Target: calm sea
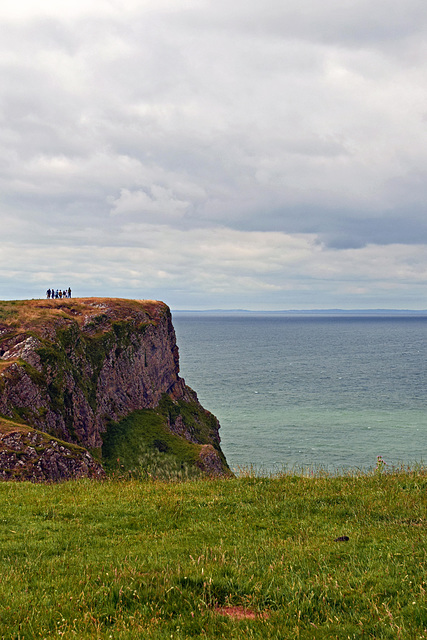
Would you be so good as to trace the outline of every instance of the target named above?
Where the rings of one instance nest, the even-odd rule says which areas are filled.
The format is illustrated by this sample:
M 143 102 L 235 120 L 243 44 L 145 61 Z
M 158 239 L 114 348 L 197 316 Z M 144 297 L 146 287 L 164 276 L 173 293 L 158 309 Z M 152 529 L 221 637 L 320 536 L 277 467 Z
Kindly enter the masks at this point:
M 368 469 L 374 467 L 379 454 L 389 464 L 410 464 L 427 461 L 427 316 L 290 315 L 282 314 L 208 315 L 176 312 L 173 319 L 180 351 L 181 374 L 189 385 L 196 390 L 202 405 L 216 415 L 221 423 L 222 448 L 232 469 L 254 465 L 258 471 L 272 472 L 285 468 L 321 467 L 331 471 L 353 468 Z

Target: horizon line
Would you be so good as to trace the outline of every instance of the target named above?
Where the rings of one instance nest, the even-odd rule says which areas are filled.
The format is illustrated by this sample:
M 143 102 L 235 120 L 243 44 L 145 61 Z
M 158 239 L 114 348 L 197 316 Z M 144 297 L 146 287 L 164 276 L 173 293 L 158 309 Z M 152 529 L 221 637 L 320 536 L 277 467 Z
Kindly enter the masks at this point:
M 375 308 L 352 309 L 332 308 L 298 309 L 280 309 L 276 310 L 268 309 L 224 309 L 220 308 L 198 309 L 177 309 L 171 308 L 172 313 L 261 313 L 294 314 L 336 313 L 343 314 L 354 314 L 358 313 L 363 314 L 389 314 L 393 313 L 398 314 L 406 313 L 421 314 L 427 314 L 427 309 L 417 309 Z

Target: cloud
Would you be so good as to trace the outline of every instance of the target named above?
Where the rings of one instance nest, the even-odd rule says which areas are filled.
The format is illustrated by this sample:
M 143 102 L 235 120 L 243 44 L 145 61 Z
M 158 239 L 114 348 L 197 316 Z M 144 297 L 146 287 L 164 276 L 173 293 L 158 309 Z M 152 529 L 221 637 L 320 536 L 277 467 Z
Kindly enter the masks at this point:
M 375 260 L 367 259 L 370 271 L 357 262 L 354 273 L 360 274 L 351 290 L 359 304 L 371 304 L 360 292 L 380 287 L 385 304 L 394 297 L 393 306 L 400 306 L 400 293 L 393 294 L 393 284 L 405 276 L 416 299 L 424 268 L 409 267 L 408 256 L 427 244 L 425 205 L 427 198 L 427 155 L 426 18 L 424 4 L 417 0 L 339 1 L 296 0 L 259 2 L 188 0 L 178 3 L 167 0 L 43 3 L 20 0 L 0 7 L 0 24 L 3 34 L 0 50 L 0 217 L 4 243 L 25 249 L 28 269 L 39 281 L 44 273 L 66 273 L 62 256 L 71 252 L 70 274 L 80 282 L 127 288 L 129 295 L 140 286 L 139 268 L 149 273 L 150 281 L 167 297 L 176 291 L 210 307 L 210 296 L 241 296 L 252 291 L 269 305 L 281 304 L 283 287 L 295 287 L 306 305 L 305 291 L 319 291 L 318 273 L 331 273 L 339 280 L 353 251 L 365 258 L 376 252 L 387 265 L 390 286 L 378 281 Z M 328 295 L 334 307 L 348 302 L 349 289 L 331 288 Z M 87 265 L 87 246 L 98 255 L 91 272 L 71 269 L 74 263 Z M 5 253 L 0 266 L 6 293 L 10 290 Z M 10 282 L 16 283 L 26 272 L 13 268 Z M 175 256 L 171 266 L 159 264 L 171 255 Z M 114 256 L 114 282 L 109 276 Z M 179 238 L 179 253 L 171 242 Z
M 13 243 L 3 243 L 0 252 L 0 264 L 14 265 L 0 271 L 0 282 L 23 283 L 39 297 L 43 296 L 42 282 L 45 287 L 67 287 L 71 284 L 75 295 L 109 295 L 124 297 L 163 299 L 175 308 L 203 308 L 209 300 L 209 307 L 234 308 L 243 306 L 250 309 L 325 308 L 340 306 L 346 308 L 375 307 L 393 307 L 393 296 L 398 295 L 402 308 L 422 308 L 421 293 L 427 284 L 427 246 L 391 245 L 379 247 L 372 245 L 357 249 L 335 250 L 320 244 L 315 236 L 261 232 L 236 231 L 224 228 L 215 228 L 180 231 L 167 226 L 142 223 L 130 223 L 122 227 L 119 239 L 100 229 L 100 241 L 90 245 L 57 246 L 48 242 L 43 246 L 23 244 L 18 254 Z
M 288 0 L 284 2 L 277 0 L 268 0 L 261 5 L 254 0 L 237 0 L 231 5 L 224 0 L 219 0 L 215 3 L 199 3 L 199 9 L 195 6 L 190 16 L 185 16 L 185 22 L 207 30 L 224 30 L 262 37 L 291 38 L 310 42 L 317 41 L 329 44 L 360 47 L 361 45 L 379 47 L 419 34 L 425 33 L 425 7 L 422 0 L 409 0 L 404 4 L 399 0 L 378 0 L 374 5 L 368 0 L 326 0 L 320 3 L 309 0 Z

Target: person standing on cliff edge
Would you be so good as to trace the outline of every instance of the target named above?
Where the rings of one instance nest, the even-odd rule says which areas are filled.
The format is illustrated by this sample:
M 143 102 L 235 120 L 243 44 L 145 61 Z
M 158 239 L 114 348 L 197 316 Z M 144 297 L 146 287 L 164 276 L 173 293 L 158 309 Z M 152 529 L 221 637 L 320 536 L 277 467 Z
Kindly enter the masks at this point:
M 71 298 L 72 297 L 71 293 L 72 294 L 71 288 L 69 286 L 68 291 L 68 298 Z

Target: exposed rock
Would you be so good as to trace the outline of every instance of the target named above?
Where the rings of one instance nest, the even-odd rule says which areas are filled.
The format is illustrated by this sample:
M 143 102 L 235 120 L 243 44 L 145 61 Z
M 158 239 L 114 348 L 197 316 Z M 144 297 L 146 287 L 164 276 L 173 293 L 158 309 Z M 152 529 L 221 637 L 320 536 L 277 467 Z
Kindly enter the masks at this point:
M 62 481 L 81 477 L 100 478 L 105 476 L 104 470 L 85 449 L 58 441 L 43 433 L 32 430 L 18 430 L 0 434 L 0 478 L 6 480 L 28 480 L 33 482 L 48 481 Z
M 181 415 L 178 415 L 175 421 L 171 422 L 170 417 L 168 422 L 171 432 L 175 434 L 184 438 L 190 442 L 197 443 L 197 439 L 193 435 L 186 424 L 185 424 L 183 419 Z
M 85 448 L 101 449 L 109 424 L 118 422 L 134 412 L 145 409 L 156 410 L 167 396 L 170 404 L 166 418 L 169 431 L 191 443 L 209 447 L 199 457 L 196 465 L 210 475 L 230 473 L 220 447 L 219 422 L 201 407 L 196 395 L 179 376 L 179 354 L 169 308 L 162 302 L 90 298 L 89 299 L 30 301 L 0 303 L 0 317 L 6 317 L 0 327 L 0 414 L 10 419 L 22 421 L 32 428 Z M 84 456 L 70 466 L 68 453 L 62 460 L 54 455 L 55 447 L 50 444 L 49 453 L 39 459 L 34 469 L 45 470 L 48 478 L 91 474 L 91 467 Z M 22 467 L 9 453 L 0 460 L 0 474 Z M 5 439 L 9 452 L 13 451 L 13 439 Z M 25 460 L 32 460 L 32 454 L 25 449 Z M 182 411 L 185 405 L 191 410 Z M 23 446 L 22 438 L 16 441 Z
M 202 445 L 196 465 L 204 472 L 208 475 L 213 476 L 218 476 L 223 475 L 223 464 L 221 459 L 218 453 L 211 444 L 205 444 L 207 445 Z

